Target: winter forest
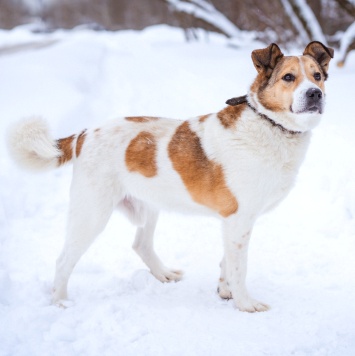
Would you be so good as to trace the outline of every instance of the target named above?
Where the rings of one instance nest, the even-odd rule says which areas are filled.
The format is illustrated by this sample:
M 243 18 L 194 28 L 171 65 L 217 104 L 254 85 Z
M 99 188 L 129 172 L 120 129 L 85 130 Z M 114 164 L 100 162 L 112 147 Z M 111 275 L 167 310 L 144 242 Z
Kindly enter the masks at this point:
M 0 0 L 0 356 L 331 356 L 355 356 L 355 126 L 354 107 L 355 57 L 355 0 L 346 0 Z M 105 228 L 75 266 L 68 287 L 68 298 L 59 307 L 52 302 L 53 281 L 58 257 L 65 241 L 73 168 L 71 164 L 40 173 L 29 172 L 17 166 L 9 153 L 7 144 L 9 128 L 20 119 L 34 116 L 46 118 L 53 136 L 57 139 L 74 137 L 88 130 L 94 132 L 109 120 L 120 123 L 128 116 L 166 117 L 175 120 L 206 117 L 226 108 L 226 100 L 246 94 L 257 73 L 251 58 L 251 52 L 276 42 L 286 56 L 301 56 L 309 41 L 320 41 L 335 51 L 329 66 L 329 77 L 325 82 L 326 105 L 319 125 L 312 130 L 311 142 L 291 192 L 275 209 L 259 217 L 254 225 L 248 251 L 247 287 L 252 297 L 271 306 L 267 312 L 251 313 L 239 311 L 230 299 L 222 299 L 217 291 L 223 250 L 221 221 L 212 216 L 203 216 L 165 211 L 160 213 L 154 242 L 156 253 L 167 267 L 184 272 L 180 282 L 160 283 L 133 249 L 136 227 L 118 211 L 114 211 Z M 223 150 L 226 145 L 222 134 L 219 142 Z
M 310 41 L 315 39 L 336 47 L 341 47 L 342 55 L 338 63 L 343 66 L 348 52 L 354 48 L 355 27 L 351 26 L 355 18 L 355 2 L 351 0 L 276 0 L 269 1 L 253 0 L 248 1 L 236 0 L 220 0 L 216 1 L 204 0 L 103 0 L 99 1 L 87 0 L 0 0 L 0 28 L 12 28 L 21 24 L 34 23 L 36 31 L 43 32 L 52 31 L 58 28 L 70 29 L 79 26 L 87 26 L 97 30 L 106 30 L 139 29 L 158 24 L 166 24 L 183 28 L 187 40 L 191 41 L 206 35 L 197 29 L 221 33 L 231 38 L 242 36 L 243 31 L 253 32 L 252 38 L 260 40 L 266 43 L 276 42 L 286 46 L 292 44 L 304 45 Z

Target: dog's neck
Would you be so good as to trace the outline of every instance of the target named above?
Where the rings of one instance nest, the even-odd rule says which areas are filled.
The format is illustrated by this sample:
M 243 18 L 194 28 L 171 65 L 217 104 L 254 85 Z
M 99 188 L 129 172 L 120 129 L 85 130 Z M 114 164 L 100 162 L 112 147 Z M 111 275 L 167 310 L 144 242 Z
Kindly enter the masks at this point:
M 260 117 L 268 121 L 272 124 L 272 126 L 276 127 L 282 131 L 283 132 L 292 135 L 297 135 L 303 133 L 300 131 L 295 131 L 287 129 L 283 126 L 282 125 L 277 123 L 272 119 L 268 116 L 260 112 L 248 102 L 247 101 L 247 105 Z
M 232 106 L 236 106 L 241 104 L 246 103 L 250 109 L 254 111 L 258 116 L 268 121 L 272 126 L 276 127 L 282 131 L 283 132 L 292 135 L 297 135 L 303 133 L 300 131 L 296 131 L 290 130 L 286 128 L 280 124 L 277 123 L 272 119 L 268 116 L 262 113 L 261 113 L 254 107 L 249 103 L 247 95 L 243 96 L 229 99 L 225 103 Z

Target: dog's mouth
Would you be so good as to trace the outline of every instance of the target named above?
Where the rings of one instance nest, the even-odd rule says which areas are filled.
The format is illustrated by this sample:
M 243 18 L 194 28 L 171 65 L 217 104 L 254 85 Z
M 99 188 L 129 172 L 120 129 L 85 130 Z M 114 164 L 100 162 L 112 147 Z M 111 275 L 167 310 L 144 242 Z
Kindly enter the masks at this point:
M 322 112 L 320 107 L 316 106 L 312 106 L 310 107 L 304 111 L 308 112 L 317 113 L 321 114 Z
M 290 111 L 293 113 L 300 114 L 307 113 L 311 113 L 322 114 L 322 108 L 319 106 L 315 105 L 308 107 L 307 107 L 302 110 L 300 110 L 296 112 L 294 112 L 291 104 L 290 109 Z

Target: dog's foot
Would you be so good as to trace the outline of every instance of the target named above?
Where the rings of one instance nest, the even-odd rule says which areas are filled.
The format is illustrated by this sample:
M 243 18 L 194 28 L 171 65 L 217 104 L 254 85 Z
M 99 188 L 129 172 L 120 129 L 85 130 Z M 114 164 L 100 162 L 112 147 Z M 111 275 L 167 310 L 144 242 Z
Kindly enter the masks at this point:
M 52 292 L 52 301 L 51 299 L 52 304 L 61 308 L 65 309 L 71 306 L 72 306 L 72 302 L 68 300 L 66 289 L 61 288 L 57 288 L 53 287 Z
M 233 298 L 231 293 L 228 287 L 228 283 L 222 278 L 220 278 L 218 286 L 217 291 L 219 295 L 222 299 L 226 299 L 228 300 Z
M 70 300 L 66 300 L 64 299 L 62 300 L 52 301 L 52 304 L 58 307 L 58 308 L 65 309 L 72 307 L 74 304 L 74 302 Z
M 171 270 L 167 268 L 166 268 L 155 271 L 151 270 L 151 272 L 159 281 L 164 282 L 176 282 L 181 280 L 183 276 L 183 272 L 179 270 Z
M 231 292 L 229 290 L 223 289 L 218 288 L 217 290 L 220 297 L 220 298 L 228 300 L 233 298 Z
M 270 306 L 264 303 L 258 301 L 251 298 L 247 298 L 245 299 L 235 299 L 234 298 L 236 307 L 241 311 L 246 312 L 251 312 L 249 313 L 256 312 L 262 312 L 266 311 L 270 309 Z

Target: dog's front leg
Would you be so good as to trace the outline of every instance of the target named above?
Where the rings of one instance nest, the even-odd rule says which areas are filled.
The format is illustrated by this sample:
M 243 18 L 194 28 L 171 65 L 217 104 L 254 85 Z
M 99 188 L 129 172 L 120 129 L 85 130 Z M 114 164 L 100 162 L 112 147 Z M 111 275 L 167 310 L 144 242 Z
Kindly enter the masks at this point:
M 248 312 L 265 311 L 269 309 L 268 305 L 260 302 L 250 297 L 247 291 L 246 286 L 247 260 L 248 248 L 252 227 L 252 223 L 246 220 L 238 218 L 229 218 L 224 223 L 224 247 L 225 251 L 224 258 L 221 265 L 222 271 L 221 275 L 219 292 L 222 297 L 229 295 L 233 298 L 235 305 L 239 310 Z

